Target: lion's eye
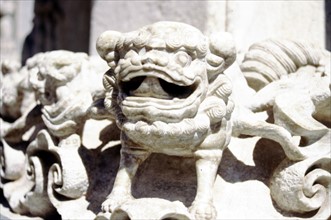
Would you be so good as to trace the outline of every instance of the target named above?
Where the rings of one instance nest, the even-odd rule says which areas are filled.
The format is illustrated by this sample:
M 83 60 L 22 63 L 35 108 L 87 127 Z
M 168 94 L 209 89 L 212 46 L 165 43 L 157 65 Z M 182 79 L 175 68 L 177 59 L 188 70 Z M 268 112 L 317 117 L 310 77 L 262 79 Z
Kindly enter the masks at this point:
M 184 67 L 189 65 L 191 61 L 191 57 L 185 52 L 183 51 L 179 51 L 175 56 L 175 61 L 180 65 L 183 67 Z

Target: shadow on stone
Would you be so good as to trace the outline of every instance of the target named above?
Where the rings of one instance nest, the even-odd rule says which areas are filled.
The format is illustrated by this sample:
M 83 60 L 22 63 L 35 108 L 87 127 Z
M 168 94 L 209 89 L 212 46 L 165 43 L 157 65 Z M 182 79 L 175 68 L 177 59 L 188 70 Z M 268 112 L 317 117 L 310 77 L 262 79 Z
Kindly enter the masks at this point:
M 267 187 L 269 183 L 269 179 L 271 176 L 273 171 L 285 157 L 285 155 L 280 145 L 273 141 L 266 139 L 260 139 L 256 144 L 253 153 L 253 159 L 256 166 L 247 165 L 237 159 L 229 149 L 226 149 L 223 154 L 223 158 L 219 167 L 218 174 L 226 181 L 232 183 L 242 182 L 250 180 L 257 180 L 263 182 Z

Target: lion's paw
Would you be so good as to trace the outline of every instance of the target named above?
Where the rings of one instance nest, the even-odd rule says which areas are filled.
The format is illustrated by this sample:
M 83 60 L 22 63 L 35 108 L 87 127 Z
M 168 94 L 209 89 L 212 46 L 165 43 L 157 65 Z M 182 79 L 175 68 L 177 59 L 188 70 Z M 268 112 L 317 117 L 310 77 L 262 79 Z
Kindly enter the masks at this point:
M 190 213 L 196 218 L 194 219 L 205 220 L 212 220 L 216 219 L 217 212 L 214 206 L 211 202 L 195 202 L 191 205 L 190 209 Z
M 134 198 L 130 195 L 116 195 L 110 194 L 107 198 L 102 204 L 102 206 L 101 208 L 104 213 L 108 212 L 110 213 L 114 212 L 115 209 L 119 206 L 128 201 L 133 199 Z

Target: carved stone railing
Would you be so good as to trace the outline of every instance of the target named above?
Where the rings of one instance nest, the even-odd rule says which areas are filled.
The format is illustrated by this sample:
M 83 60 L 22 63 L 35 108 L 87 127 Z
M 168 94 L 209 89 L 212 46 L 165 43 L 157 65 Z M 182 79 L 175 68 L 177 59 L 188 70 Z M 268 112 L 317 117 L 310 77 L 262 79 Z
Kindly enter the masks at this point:
M 236 52 L 230 35 L 226 33 L 214 33 L 209 38 L 193 27 L 185 24 L 172 22 L 159 22 L 128 33 L 107 31 L 98 38 L 97 47 L 99 54 L 106 62 L 82 53 L 59 51 L 40 53 L 29 59 L 24 67 L 8 62 L 2 62 L 1 133 L 1 189 L 12 213 L 45 218 L 82 219 L 225 219 L 231 218 L 330 219 L 331 137 L 330 53 L 306 43 L 284 40 L 268 40 L 252 45 L 240 66 L 235 62 Z

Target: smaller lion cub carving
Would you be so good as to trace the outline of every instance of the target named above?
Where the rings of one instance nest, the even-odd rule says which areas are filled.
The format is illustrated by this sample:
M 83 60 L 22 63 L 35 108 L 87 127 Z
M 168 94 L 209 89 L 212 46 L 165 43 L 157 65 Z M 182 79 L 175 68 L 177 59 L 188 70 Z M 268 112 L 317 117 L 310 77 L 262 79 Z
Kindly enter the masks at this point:
M 197 184 L 197 193 L 190 210 L 196 219 L 216 219 L 216 212 L 213 202 L 212 189 L 223 151 L 228 144 L 231 136 L 231 128 L 230 117 L 235 105 L 230 98 L 232 90 L 231 83 L 222 72 L 235 61 L 235 48 L 230 36 L 225 33 L 214 34 L 209 38 L 203 35 L 198 29 L 186 24 L 174 22 L 159 22 L 128 33 L 121 33 L 113 31 L 106 31 L 99 38 L 97 42 L 97 50 L 101 57 L 108 62 L 110 69 L 104 76 L 104 84 L 106 91 L 105 106 L 108 111 L 115 116 L 117 124 L 121 130 L 121 141 L 122 145 L 120 165 L 112 191 L 102 206 L 103 212 L 113 212 L 115 208 L 128 200 L 133 198 L 131 192 L 132 180 L 140 164 L 152 153 L 157 153 L 196 158 Z

